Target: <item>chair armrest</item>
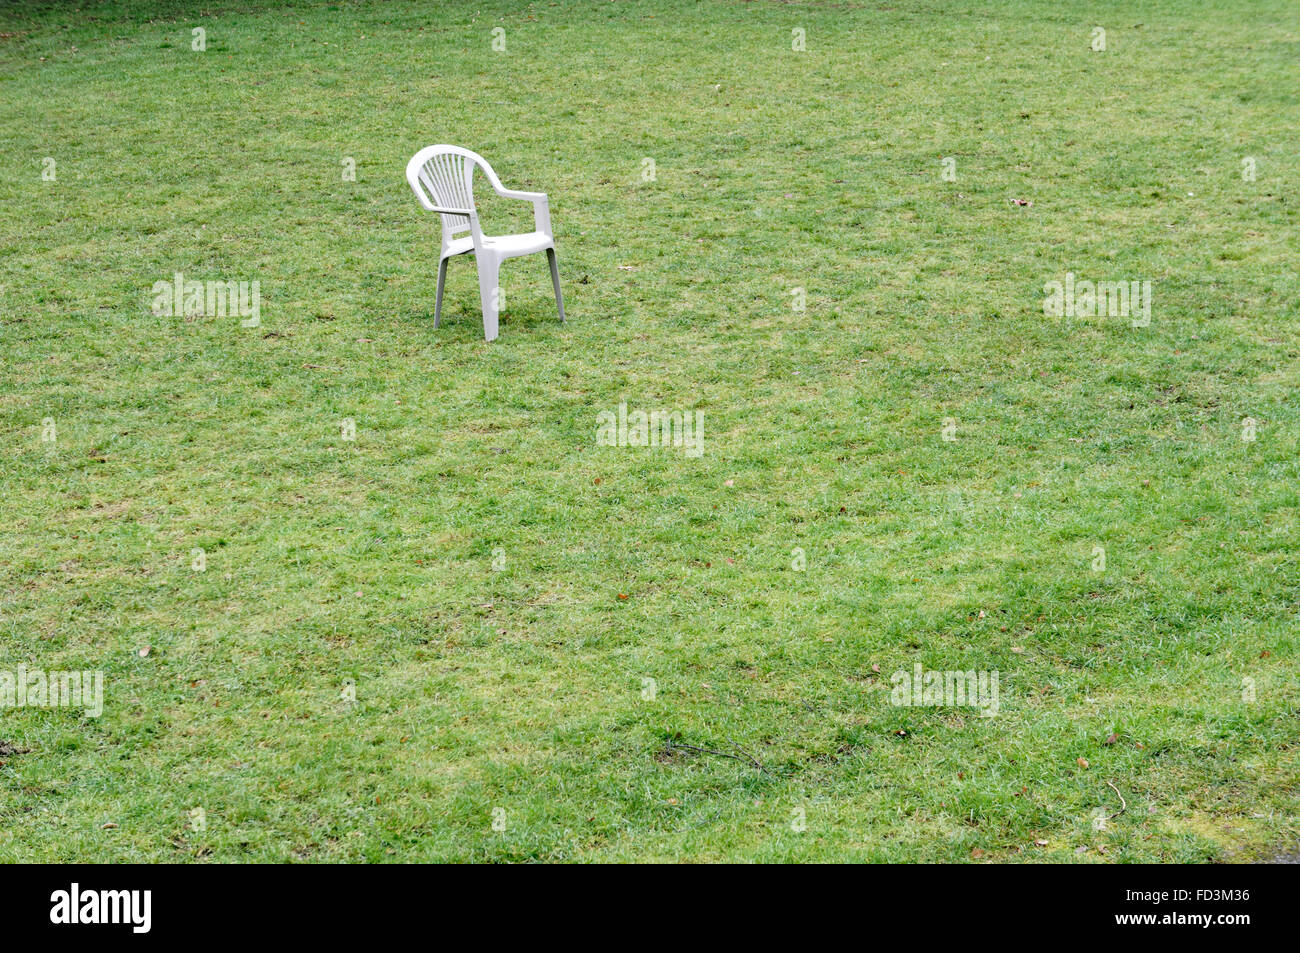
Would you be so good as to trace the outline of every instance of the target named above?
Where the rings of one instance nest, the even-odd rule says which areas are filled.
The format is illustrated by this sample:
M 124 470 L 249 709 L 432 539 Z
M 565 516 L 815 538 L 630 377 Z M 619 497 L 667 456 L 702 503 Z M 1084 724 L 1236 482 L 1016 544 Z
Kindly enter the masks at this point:
M 498 187 L 499 184 L 494 184 L 494 189 L 498 195 L 508 198 L 535 202 L 540 199 L 543 200 L 547 198 L 546 193 L 520 191 L 506 189 L 502 187 Z
M 498 183 L 494 183 L 494 189 L 500 196 L 508 198 L 529 201 L 534 205 L 535 230 L 548 234 L 552 234 L 549 212 L 549 201 L 546 193 L 528 192 L 512 190 L 497 187 Z
M 521 191 L 506 189 L 490 166 L 482 165 L 483 169 L 494 191 L 502 197 L 533 202 L 534 208 L 535 227 L 537 231 L 552 235 L 549 213 L 549 203 L 546 193 Z
M 553 236 L 549 212 L 549 202 L 545 193 L 531 193 L 537 197 L 531 199 L 534 205 L 535 230 Z

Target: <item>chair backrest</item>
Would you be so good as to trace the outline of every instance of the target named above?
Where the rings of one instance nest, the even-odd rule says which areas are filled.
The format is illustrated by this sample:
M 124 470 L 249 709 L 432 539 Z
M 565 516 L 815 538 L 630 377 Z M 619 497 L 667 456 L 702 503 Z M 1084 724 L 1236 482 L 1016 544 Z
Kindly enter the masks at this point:
M 475 165 L 488 165 L 476 152 L 450 145 L 433 145 L 420 150 L 407 165 L 407 177 L 411 187 L 419 193 L 419 186 L 423 186 L 435 206 L 475 210 L 472 187 L 472 181 Z M 470 218 L 461 215 L 441 214 L 445 238 L 471 228 Z

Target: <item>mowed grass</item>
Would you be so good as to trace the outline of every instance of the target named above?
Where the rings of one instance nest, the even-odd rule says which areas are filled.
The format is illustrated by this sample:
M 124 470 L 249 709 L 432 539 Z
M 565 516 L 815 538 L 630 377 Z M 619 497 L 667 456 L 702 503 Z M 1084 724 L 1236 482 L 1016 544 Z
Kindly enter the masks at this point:
M 0 33 L 0 670 L 103 670 L 104 712 L 0 708 L 0 859 L 31 861 L 1214 861 L 1269 858 L 1300 836 L 1297 310 L 1300 12 L 1292 2 L 1127 4 L 643 2 L 277 5 L 219 2 L 5 6 Z M 430 142 L 456 142 L 488 156 L 508 187 L 549 192 L 569 321 L 558 323 L 543 255 L 507 262 L 501 338 L 484 344 L 472 260 L 452 261 L 442 327 L 432 328 L 438 225 L 418 208 L 402 176 L 409 155 Z M 1044 316 L 1044 285 L 1069 273 L 1095 281 L 1151 281 L 1152 321 Z M 185 278 L 260 281 L 261 322 L 151 314 L 153 283 Z M 597 444 L 598 414 L 629 408 L 703 411 L 705 453 Z M 999 672 L 999 711 L 890 705 L 891 674 L 924 669 Z M 485 200 L 488 231 L 527 227 L 529 206 Z

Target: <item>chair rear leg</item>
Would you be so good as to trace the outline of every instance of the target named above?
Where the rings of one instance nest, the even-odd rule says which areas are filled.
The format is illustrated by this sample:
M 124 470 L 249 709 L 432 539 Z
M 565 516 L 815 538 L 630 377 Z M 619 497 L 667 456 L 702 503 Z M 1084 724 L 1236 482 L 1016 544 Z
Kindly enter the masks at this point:
M 481 254 L 476 256 L 478 269 L 485 338 L 488 342 L 495 340 L 498 335 L 499 295 L 499 261 L 489 256 Z
M 554 248 L 547 248 L 547 254 L 560 318 L 563 324 L 566 321 L 563 304 L 558 268 L 557 255 Z
M 439 269 L 437 284 L 435 310 L 435 329 L 439 326 L 441 306 L 443 298 L 448 259 L 446 258 L 440 258 Z

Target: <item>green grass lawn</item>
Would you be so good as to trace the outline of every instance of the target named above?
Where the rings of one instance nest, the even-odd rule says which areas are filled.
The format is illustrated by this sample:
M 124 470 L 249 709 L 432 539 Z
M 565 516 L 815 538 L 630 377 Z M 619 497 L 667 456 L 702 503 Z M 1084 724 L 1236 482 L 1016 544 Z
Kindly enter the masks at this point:
M 1300 350 L 1299 9 L 1289 0 L 1080 4 L 947 2 L 254 3 L 6 4 L 0 20 L 0 670 L 102 670 L 103 715 L 76 708 L 0 708 L 0 859 L 45 861 L 1217 861 L 1269 858 L 1300 838 Z M 569 323 L 558 322 L 544 255 L 507 262 L 501 338 L 484 343 L 472 258 L 453 260 L 441 328 L 432 328 L 438 230 L 404 182 L 405 160 L 433 142 L 455 142 L 487 156 L 508 187 L 549 193 Z M 627 407 L 703 412 L 704 453 L 598 443 L 598 417 Z M 260 321 L 153 313 L 153 284 L 185 278 L 260 282 Z M 1150 281 L 1150 320 L 1044 314 L 1045 286 L 1070 274 L 1093 281 Z M 924 669 L 998 672 L 999 708 L 891 705 L 892 673 Z M 529 229 L 529 205 L 484 200 L 487 230 Z

